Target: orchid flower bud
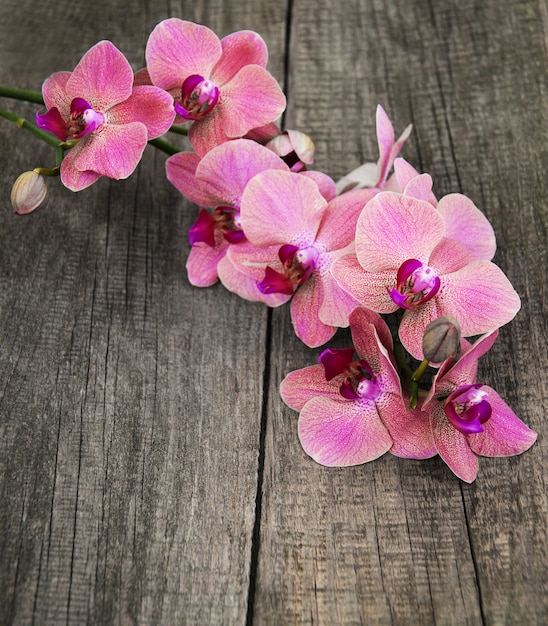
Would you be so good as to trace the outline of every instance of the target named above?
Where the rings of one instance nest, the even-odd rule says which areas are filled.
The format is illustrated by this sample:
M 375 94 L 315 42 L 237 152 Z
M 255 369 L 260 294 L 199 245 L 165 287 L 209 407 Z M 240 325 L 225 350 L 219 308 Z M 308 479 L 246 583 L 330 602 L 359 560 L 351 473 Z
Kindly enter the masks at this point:
M 448 359 L 456 356 L 460 346 L 461 330 L 458 320 L 451 316 L 443 316 L 436 319 L 427 326 L 424 333 L 422 343 L 422 347 L 424 358 L 433 363 L 440 363 Z
M 11 191 L 11 202 L 15 213 L 19 215 L 25 215 L 43 207 L 47 204 L 48 198 L 48 189 L 43 177 L 35 171 L 28 171 L 21 174 L 16 180 Z

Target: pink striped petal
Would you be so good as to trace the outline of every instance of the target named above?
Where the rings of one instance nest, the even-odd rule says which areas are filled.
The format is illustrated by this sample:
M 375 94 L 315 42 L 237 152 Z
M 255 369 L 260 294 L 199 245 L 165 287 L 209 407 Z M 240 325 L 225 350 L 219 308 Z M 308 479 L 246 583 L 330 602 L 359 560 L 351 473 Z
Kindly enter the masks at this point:
M 67 95 L 72 98 L 82 98 L 88 101 L 100 111 L 104 111 L 115 105 L 128 99 L 132 93 L 134 75 L 130 64 L 121 52 L 109 41 L 101 41 L 88 50 L 72 73 L 66 84 Z
M 437 297 L 414 309 L 406 311 L 402 319 L 398 330 L 400 341 L 408 352 L 416 359 L 422 361 L 424 357 L 422 350 L 422 339 L 427 325 L 439 317 L 448 314 L 441 309 Z
M 352 312 L 349 321 L 351 326 L 353 343 L 360 358 L 365 359 L 372 366 L 374 371 L 377 372 L 381 369 L 381 363 L 379 353 L 380 345 L 388 350 L 392 350 L 393 346 L 392 337 L 389 329 L 384 320 L 375 312 L 366 308 L 360 307 Z M 369 361 L 374 359 L 375 365 Z M 372 327 L 376 332 L 372 334 Z
M 140 86 L 134 88 L 130 97 L 124 102 L 114 106 L 108 112 L 106 117 L 107 123 L 121 125 L 133 122 L 142 122 L 147 129 L 147 136 L 149 140 L 165 134 L 169 129 L 174 119 L 173 99 L 168 93 L 156 87 L 150 86 Z
M 325 299 L 323 286 L 323 282 L 316 271 L 309 277 L 305 283 L 301 285 L 293 297 L 291 304 L 291 317 L 296 335 L 309 347 L 317 347 L 322 345 L 332 338 L 336 331 L 336 327 L 330 326 L 322 322 L 319 315 L 320 306 Z
M 396 281 L 396 269 L 373 273 L 364 271 L 355 254 L 349 254 L 334 261 L 331 267 L 331 272 L 337 282 L 349 295 L 363 306 L 380 313 L 391 313 L 397 310 L 397 306 L 390 297 L 388 289 L 394 288 Z
M 508 279 L 499 267 L 488 261 L 474 261 L 458 271 L 443 277 L 441 290 L 436 297 L 443 315 L 452 315 L 460 321 L 463 336 L 467 337 L 488 332 L 509 322 L 519 310 L 521 305 L 519 297 Z
M 376 459 L 389 450 L 392 444 L 392 439 L 379 417 L 374 403 L 369 401 L 340 401 L 325 397 L 315 397 L 305 404 L 300 414 L 298 426 L 299 437 L 305 452 L 321 465 L 341 467 L 362 464 Z
M 495 234 L 491 225 L 483 213 L 475 206 L 471 200 L 462 194 L 454 193 L 443 197 L 438 204 L 438 209 L 446 222 L 446 236 L 455 239 L 468 248 L 476 259 L 491 260 L 496 252 L 496 241 Z
M 65 187 L 75 192 L 80 191 L 88 187 L 99 179 L 101 175 L 99 173 L 92 171 L 82 171 L 76 168 L 74 164 L 74 159 L 78 153 L 73 154 L 78 146 L 78 143 L 65 157 L 61 165 L 60 173 L 61 181 Z
M 327 175 L 321 172 L 312 170 L 299 171 L 300 175 L 308 178 L 312 180 L 316 183 L 321 194 L 328 203 L 338 195 L 334 181 Z
M 438 453 L 454 474 L 462 480 L 469 483 L 473 482 L 477 475 L 479 466 L 477 457 L 471 450 L 468 441 L 467 436 L 455 429 L 449 422 L 446 417 L 441 404 L 437 403 L 433 408 L 431 414 L 431 423 L 434 440 Z
M 210 185 L 196 179 L 196 171 L 197 167 L 200 162 L 200 157 L 196 154 L 192 152 L 181 152 L 169 157 L 166 161 L 166 175 L 168 179 L 186 198 L 202 207 L 216 207 L 226 203 L 227 201 L 218 197 L 215 189 L 210 188 Z
M 380 415 L 394 442 L 390 451 L 393 455 L 404 458 L 417 459 L 424 459 L 434 457 L 438 452 L 435 445 L 428 415 L 419 409 L 411 410 L 402 398 L 398 403 L 395 398 L 388 404 L 380 408 Z
M 245 188 L 241 203 L 241 220 L 243 229 L 250 242 L 257 246 L 266 246 L 287 243 L 303 246 L 312 244 L 328 204 L 321 195 L 316 184 L 301 175 L 279 170 L 269 170 L 254 177 Z
M 361 266 L 368 271 L 375 272 L 393 268 L 397 270 L 402 263 L 408 259 L 415 258 L 426 264 L 432 251 L 445 234 L 445 223 L 434 207 L 428 203 L 391 192 L 381 192 L 369 201 L 358 220 L 356 234 L 356 253 Z
M 84 138 L 79 145 L 85 141 L 85 151 L 83 145 L 73 162 L 75 167 L 82 171 L 91 170 L 114 179 L 125 179 L 134 171 L 140 160 L 147 143 L 147 131 L 145 126 L 137 121 L 123 126 L 113 126 L 105 124 L 96 132 Z
M 71 72 L 57 72 L 53 74 L 43 82 L 42 92 L 45 104 L 48 109 L 56 107 L 64 119 L 68 119 L 70 112 L 70 107 L 72 99 L 66 92 L 66 84 L 71 75 Z
M 319 318 L 325 325 L 343 328 L 349 326 L 349 317 L 353 310 L 359 306 L 359 303 L 349 294 L 341 288 L 330 273 L 322 274 L 322 280 L 324 292 L 324 297 L 319 309 Z
M 470 435 L 468 440 L 471 448 L 476 454 L 489 457 L 510 456 L 520 454 L 530 448 L 537 439 L 537 433 L 525 425 L 515 414 L 494 389 L 484 385 L 481 390 L 488 393 L 488 401 L 492 408 L 491 418 L 483 424 L 484 431 L 478 434 Z
M 306 403 L 314 397 L 319 396 L 330 397 L 337 400 L 340 396 L 339 389 L 341 381 L 339 377 L 330 381 L 326 381 L 325 371 L 323 365 L 313 365 L 289 373 L 284 379 L 280 386 L 280 393 L 283 400 L 288 406 L 295 410 L 300 411 Z
M 154 85 L 166 90 L 173 88 L 180 89 L 185 79 L 192 75 L 199 75 L 209 79 L 213 68 L 222 56 L 222 47 L 219 39 L 212 30 L 204 26 L 174 18 L 170 18 L 159 23 L 152 32 L 147 43 L 146 50 L 147 69 Z
M 459 270 L 474 260 L 472 253 L 463 245 L 457 240 L 444 237 L 434 249 L 427 264 L 434 268 L 438 276 L 442 276 Z
M 291 296 L 280 293 L 264 294 L 258 289 L 256 280 L 248 275 L 241 272 L 238 267 L 234 265 L 227 254 L 219 263 L 217 268 L 220 279 L 225 288 L 245 299 L 251 301 L 260 302 L 270 307 L 277 307 L 287 302 Z M 231 249 L 238 248 L 241 244 L 229 247 Z
M 215 239 L 216 243 L 214 247 L 204 244 L 199 244 L 192 246 L 186 263 L 186 267 L 189 281 L 192 285 L 200 287 L 207 287 L 212 285 L 218 281 L 218 265 L 220 261 L 225 255 L 229 244 L 220 234 L 216 233 Z
M 266 44 L 260 35 L 253 31 L 244 31 L 246 30 L 233 33 L 225 37 L 221 40 L 222 50 L 222 56 L 213 69 L 211 76 L 212 81 L 219 86 L 223 85 L 232 79 L 242 67 L 252 64 L 266 67 L 268 59 L 268 52 Z

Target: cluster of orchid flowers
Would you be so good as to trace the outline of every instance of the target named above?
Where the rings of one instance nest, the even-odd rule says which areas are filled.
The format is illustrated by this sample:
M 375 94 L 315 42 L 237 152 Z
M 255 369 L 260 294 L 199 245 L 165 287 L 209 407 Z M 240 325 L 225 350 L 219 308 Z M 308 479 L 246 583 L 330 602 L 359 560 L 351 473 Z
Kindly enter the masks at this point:
M 379 162 L 365 164 L 338 182 L 311 168 L 315 148 L 310 138 L 298 130 L 281 131 L 276 124 L 287 104 L 281 88 L 266 69 L 268 55 L 264 40 L 252 31 L 239 31 L 220 40 L 208 27 L 173 18 L 157 24 L 146 45 L 146 68 L 136 73 L 115 45 L 105 40 L 88 50 L 73 72 L 55 72 L 43 85 L 44 110 L 37 112 L 35 134 L 46 133 L 56 147 L 59 162 L 53 170 L 67 188 L 79 192 L 103 176 L 122 180 L 134 171 L 147 144 L 171 130 L 187 132 L 193 150 L 181 152 L 166 142 L 155 144 L 171 154 L 166 162 L 167 179 L 200 209 L 188 235 L 191 247 L 186 266 L 191 284 L 205 288 L 217 282 L 244 298 L 276 307 L 290 301 L 292 323 L 298 337 L 309 347 L 323 346 L 341 328 L 350 326 L 354 346 L 322 351 L 318 364 L 290 373 L 280 385 L 284 402 L 300 413 L 297 432 L 305 452 L 321 465 L 342 467 L 368 462 L 388 452 L 403 458 L 424 459 L 439 454 L 457 476 L 470 483 L 478 473 L 478 456 L 511 456 L 527 450 L 537 438 L 492 389 L 476 380 L 478 359 L 494 344 L 499 327 L 510 321 L 520 309 L 520 298 L 502 271 L 492 261 L 496 248 L 494 231 L 483 213 L 465 196 L 456 192 L 437 200 L 432 191 L 432 178 L 397 156 L 412 127 L 396 140 L 392 123 L 381 106 L 376 111 Z M 11 193 L 16 212 L 27 213 L 44 204 L 47 193 L 42 174 L 51 172 L 38 168 L 19 177 Z M 394 338 L 381 314 L 398 323 Z

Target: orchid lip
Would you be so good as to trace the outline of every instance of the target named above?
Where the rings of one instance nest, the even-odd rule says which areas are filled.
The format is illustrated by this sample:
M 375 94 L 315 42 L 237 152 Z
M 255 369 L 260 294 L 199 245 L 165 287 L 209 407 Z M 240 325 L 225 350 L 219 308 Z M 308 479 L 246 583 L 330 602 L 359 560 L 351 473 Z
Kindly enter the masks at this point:
M 443 407 L 446 415 L 449 421 L 454 427 L 465 435 L 478 433 L 484 430 L 482 425 L 490 419 L 492 412 L 491 404 L 487 401 L 488 393 L 479 389 L 483 386 L 480 382 L 461 386 L 451 393 L 446 400 Z M 458 405 L 460 412 L 456 409 Z
M 307 248 L 303 248 L 290 244 L 284 244 L 279 248 L 278 256 L 283 266 L 282 271 L 276 271 L 270 266 L 265 267 L 265 275 L 262 281 L 257 282 L 257 286 L 262 293 L 282 293 L 288 295 L 292 295 L 296 288 L 307 280 L 316 268 L 317 259 L 319 255 L 318 250 L 312 246 Z
M 420 261 L 416 259 L 408 259 L 399 267 L 396 279 L 397 283 L 396 288 L 388 291 L 389 294 L 394 303 L 399 307 L 407 309 L 412 309 L 425 303 L 435 297 L 439 291 L 441 282 L 434 269 L 424 264 Z
M 181 103 L 175 103 L 174 106 L 177 113 L 186 119 L 196 121 L 201 119 L 211 111 L 217 103 L 219 98 L 219 89 L 214 83 L 199 75 L 191 75 L 184 80 L 181 90 Z

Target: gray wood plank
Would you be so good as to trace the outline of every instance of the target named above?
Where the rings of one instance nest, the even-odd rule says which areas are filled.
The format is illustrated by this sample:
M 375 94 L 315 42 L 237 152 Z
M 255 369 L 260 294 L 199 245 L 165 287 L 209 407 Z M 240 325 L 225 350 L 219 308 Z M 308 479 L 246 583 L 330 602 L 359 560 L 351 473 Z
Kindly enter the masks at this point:
M 164 156 L 148 148 L 140 168 L 127 182 L 100 181 L 88 190 L 74 195 L 52 180 L 50 206 L 26 219 L 12 215 L 7 205 L 11 184 L 22 170 L 51 163 L 52 156 L 40 143 L 3 120 L 0 191 L 3 202 L 1 235 L 0 480 L 0 624 L 245 624 L 246 618 L 256 492 L 267 323 L 266 309 L 242 301 L 218 287 L 202 291 L 188 285 L 184 264 L 188 248 L 186 233 L 197 212 L 164 178 Z M 282 69 L 285 23 L 284 3 L 263 7 L 260 2 L 244 2 L 228 10 L 224 3 L 115 3 L 99 0 L 93 3 L 3 2 L 0 7 L 0 81 L 37 90 L 52 71 L 72 69 L 83 53 L 98 40 L 109 37 L 128 57 L 136 70 L 144 64 L 144 44 L 154 25 L 169 14 L 205 22 L 222 35 L 244 27 L 259 30 L 270 46 L 274 69 Z M 34 108 L 2 100 L 2 104 L 33 116 Z
M 256 624 L 543 624 L 548 613 L 546 447 L 543 436 L 546 401 L 547 292 L 545 287 L 547 206 L 546 159 L 547 98 L 545 3 L 533 1 L 385 2 L 378 0 L 337 3 L 321 0 L 313 4 L 297 0 L 292 4 L 288 125 L 308 132 L 317 144 L 317 166 L 337 178 L 363 162 L 377 159 L 373 111 L 381 102 L 400 131 L 411 121 L 416 126 L 403 154 L 420 169 L 432 174 L 437 197 L 456 190 L 469 195 L 492 221 L 498 238 L 497 261 L 522 297 L 523 307 L 516 320 L 504 328 L 490 355 L 481 361 L 480 379 L 495 387 L 526 423 L 541 433 L 536 446 L 523 456 L 509 459 L 481 459 L 479 477 L 473 485 L 460 484 L 439 458 L 420 462 L 404 461 L 387 456 L 368 465 L 345 470 L 320 468 L 302 452 L 296 438 L 297 413 L 282 405 L 275 388 L 289 371 L 314 363 L 320 350 L 307 350 L 293 335 L 287 309 L 273 313 L 273 358 L 266 442 L 260 549 L 255 600 Z M 342 333 L 330 345 L 346 348 L 348 337 Z

